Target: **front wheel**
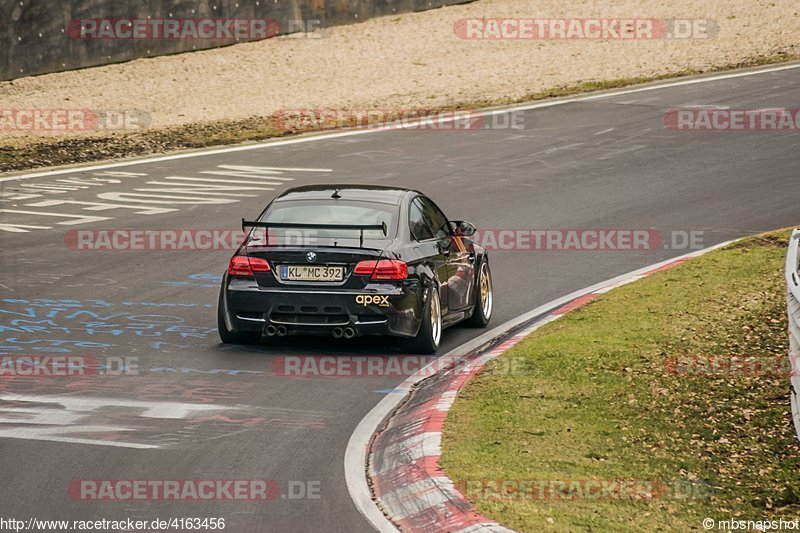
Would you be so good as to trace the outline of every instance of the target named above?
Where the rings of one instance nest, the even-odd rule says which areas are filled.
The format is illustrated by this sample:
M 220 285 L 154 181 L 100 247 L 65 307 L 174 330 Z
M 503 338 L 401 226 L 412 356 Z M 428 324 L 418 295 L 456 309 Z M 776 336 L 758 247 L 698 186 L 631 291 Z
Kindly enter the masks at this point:
M 435 287 L 432 287 L 423 307 L 423 319 L 418 334 L 413 340 L 411 347 L 415 352 L 423 354 L 434 354 L 439 347 L 441 339 L 442 329 L 442 318 L 440 301 L 438 291 Z
M 472 315 L 465 323 L 470 326 L 477 327 L 486 327 L 491 319 L 493 308 L 493 288 L 490 268 L 487 261 L 483 261 L 480 267 L 475 294 L 475 301 Z
M 217 310 L 217 321 L 219 336 L 221 340 L 224 344 L 256 344 L 260 339 L 260 332 L 237 332 L 228 330 L 225 320 L 223 295 L 220 291 Z

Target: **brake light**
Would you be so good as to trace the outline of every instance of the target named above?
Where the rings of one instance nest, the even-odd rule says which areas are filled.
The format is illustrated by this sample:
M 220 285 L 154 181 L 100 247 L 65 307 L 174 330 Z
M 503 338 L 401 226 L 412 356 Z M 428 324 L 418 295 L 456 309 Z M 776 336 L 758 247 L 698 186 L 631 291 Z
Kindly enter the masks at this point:
M 361 275 L 371 275 L 371 280 L 399 280 L 406 279 L 408 275 L 407 265 L 404 261 L 383 259 L 378 261 L 362 261 L 357 264 L 354 270 L 354 274 Z
M 255 272 L 269 272 L 270 268 L 268 262 L 262 258 L 258 258 L 248 257 L 251 269 Z
M 253 277 L 255 272 L 269 272 L 270 268 L 268 263 L 265 259 L 252 257 L 241 255 L 235 255 L 230 259 L 228 270 L 229 275 L 234 276 L 240 276 Z

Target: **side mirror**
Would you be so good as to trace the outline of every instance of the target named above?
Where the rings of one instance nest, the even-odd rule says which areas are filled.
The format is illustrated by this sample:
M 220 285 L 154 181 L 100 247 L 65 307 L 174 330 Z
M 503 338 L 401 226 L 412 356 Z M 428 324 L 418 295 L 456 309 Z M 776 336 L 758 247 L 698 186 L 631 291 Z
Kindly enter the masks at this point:
M 454 236 L 463 236 L 468 237 L 473 235 L 476 233 L 477 229 L 475 225 L 469 222 L 465 221 L 451 221 L 451 234 Z

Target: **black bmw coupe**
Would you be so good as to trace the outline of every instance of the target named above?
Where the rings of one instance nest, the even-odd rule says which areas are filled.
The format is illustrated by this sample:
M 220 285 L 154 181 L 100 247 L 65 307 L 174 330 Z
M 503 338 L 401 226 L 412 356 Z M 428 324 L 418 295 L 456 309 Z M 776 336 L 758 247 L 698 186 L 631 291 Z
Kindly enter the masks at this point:
M 230 261 L 222 282 L 218 306 L 218 330 L 223 343 L 254 343 L 262 338 L 298 334 L 319 334 L 342 338 L 376 334 L 408 338 L 408 350 L 420 353 L 434 353 L 440 345 L 443 328 L 463 321 L 478 328 L 489 324 L 493 308 L 492 278 L 486 251 L 468 238 L 477 231 L 469 222 L 449 220 L 433 201 L 420 192 L 398 188 L 354 185 L 315 185 L 288 189 L 269 204 L 256 221 L 241 220 L 247 236 Z

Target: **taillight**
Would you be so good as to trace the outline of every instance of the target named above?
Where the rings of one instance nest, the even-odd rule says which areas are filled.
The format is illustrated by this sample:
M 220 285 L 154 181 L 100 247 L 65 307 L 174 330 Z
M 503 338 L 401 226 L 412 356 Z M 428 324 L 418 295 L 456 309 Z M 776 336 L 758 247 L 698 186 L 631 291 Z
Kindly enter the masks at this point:
M 399 280 L 406 279 L 408 275 L 407 265 L 404 261 L 383 259 L 378 261 L 362 261 L 357 264 L 354 270 L 354 274 L 361 275 L 371 275 L 371 279 L 376 280 Z
M 245 256 L 241 255 L 235 255 L 230 259 L 228 270 L 228 274 L 232 276 L 240 276 L 253 277 L 255 272 L 269 272 L 270 268 L 268 263 L 265 259 Z

